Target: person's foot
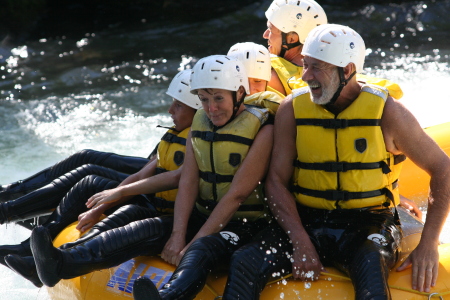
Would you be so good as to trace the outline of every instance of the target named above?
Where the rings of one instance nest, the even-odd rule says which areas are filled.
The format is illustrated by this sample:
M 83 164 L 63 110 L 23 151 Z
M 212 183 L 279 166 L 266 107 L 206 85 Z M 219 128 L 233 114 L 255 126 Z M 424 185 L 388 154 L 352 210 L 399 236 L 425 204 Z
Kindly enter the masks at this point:
M 135 300 L 160 300 L 161 298 L 158 291 L 156 287 L 151 280 L 145 277 L 140 277 L 135 280 L 133 287 L 133 296 Z
M 27 240 L 19 244 L 13 245 L 4 245 L 0 246 L 0 264 L 7 266 L 5 262 L 5 257 L 10 254 L 15 254 L 21 256 L 29 256 L 31 255 L 31 251 L 29 242 L 29 238 Z
M 43 284 L 39 278 L 34 260 L 32 256 L 21 257 L 21 256 L 14 254 L 10 254 L 5 257 L 5 261 L 9 268 L 26 279 L 32 282 L 35 286 L 39 288 L 43 286 Z
M 58 275 L 59 266 L 61 259 L 61 255 L 57 248 L 53 247 L 52 240 L 49 232 L 44 226 L 39 226 L 32 230 L 31 239 L 31 248 L 35 263 L 38 275 L 42 283 L 47 286 L 52 287 L 56 285 L 61 279 Z

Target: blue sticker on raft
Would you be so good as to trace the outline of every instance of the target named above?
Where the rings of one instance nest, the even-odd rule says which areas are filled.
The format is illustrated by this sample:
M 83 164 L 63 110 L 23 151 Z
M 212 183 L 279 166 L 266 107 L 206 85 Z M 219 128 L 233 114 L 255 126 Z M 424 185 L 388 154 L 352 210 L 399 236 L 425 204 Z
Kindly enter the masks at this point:
M 160 288 L 168 282 L 173 272 L 161 269 L 154 267 L 149 267 L 143 275 L 142 273 L 148 265 L 144 264 L 140 264 L 134 271 L 127 285 L 127 279 L 129 278 L 135 264 L 135 260 L 132 259 L 121 264 L 111 276 L 106 286 L 116 291 L 120 291 L 131 294 L 134 282 L 138 277 L 143 276 L 151 279 L 154 284 L 159 288 Z

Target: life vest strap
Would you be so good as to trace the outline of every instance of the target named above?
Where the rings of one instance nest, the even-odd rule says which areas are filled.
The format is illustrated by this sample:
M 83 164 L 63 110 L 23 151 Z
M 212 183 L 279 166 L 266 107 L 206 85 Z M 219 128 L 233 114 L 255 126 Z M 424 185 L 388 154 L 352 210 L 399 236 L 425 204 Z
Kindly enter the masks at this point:
M 263 211 L 264 209 L 264 205 L 262 204 L 251 204 L 247 205 L 243 204 L 239 206 L 238 211 Z M 211 200 L 197 199 L 197 203 L 206 209 L 210 211 L 212 211 L 216 206 L 218 202 Z
M 156 175 L 167 172 L 168 170 L 164 168 L 158 167 L 156 167 L 155 174 Z
M 159 197 L 152 197 L 150 201 L 157 209 L 174 209 L 174 201 L 169 201 L 163 198 Z
M 233 142 L 242 144 L 250 146 L 253 142 L 253 139 L 246 138 L 244 137 L 231 134 L 222 134 L 214 132 L 208 131 L 192 131 L 191 133 L 193 138 L 194 137 L 199 138 L 205 141 L 210 142 L 215 142 L 222 141 Z
M 394 155 L 394 165 L 396 165 L 406 160 L 407 157 L 405 155 L 401 154 L 399 155 Z
M 232 181 L 234 177 L 233 175 L 223 175 L 215 173 L 209 172 L 199 171 L 199 174 L 200 178 L 209 183 L 219 183 L 232 182 Z
M 178 136 L 172 133 L 168 132 L 166 132 L 161 139 L 161 140 L 165 141 L 169 143 L 175 143 L 180 144 L 184 146 L 186 145 L 186 139 Z
M 356 199 L 362 199 L 375 197 L 383 195 L 387 195 L 390 200 L 392 196 L 392 194 L 389 189 L 385 188 L 380 189 L 371 191 L 361 192 L 353 192 L 337 190 L 325 190 L 327 191 L 314 190 L 298 186 L 299 185 L 293 185 L 291 190 L 295 193 L 298 193 L 313 197 L 325 199 L 331 201 L 346 201 Z M 394 190 L 398 185 L 398 181 L 396 181 L 391 185 Z
M 296 118 L 296 125 L 299 126 L 305 125 L 318 126 L 329 129 L 343 129 L 348 127 L 361 126 L 380 126 L 381 120 L 379 119 L 325 119 L 303 118 Z
M 319 170 L 329 172 L 345 172 L 351 170 L 363 170 L 376 169 L 381 168 L 385 174 L 389 173 L 391 171 L 386 162 L 383 161 L 371 163 L 363 163 L 357 162 L 353 163 L 345 162 L 335 162 L 313 163 L 309 163 L 301 162 L 298 160 L 294 160 L 294 167 L 311 170 Z

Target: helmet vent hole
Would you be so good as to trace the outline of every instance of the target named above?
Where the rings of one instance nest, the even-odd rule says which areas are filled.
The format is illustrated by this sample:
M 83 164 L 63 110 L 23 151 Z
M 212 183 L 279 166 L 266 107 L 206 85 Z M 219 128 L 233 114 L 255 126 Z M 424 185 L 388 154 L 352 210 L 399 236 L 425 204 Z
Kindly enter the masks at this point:
M 311 8 L 311 6 L 308 6 L 307 10 L 308 12 Z
M 222 64 L 224 63 L 218 60 L 215 61 L 221 64 Z
M 205 63 L 203 63 L 201 67 L 202 71 L 204 68 Z
M 250 53 L 248 51 L 246 54 L 246 58 L 249 59 Z
M 327 44 L 332 44 L 330 42 L 323 40 L 320 41 Z
M 219 72 L 222 70 L 218 69 L 211 69 L 211 72 Z
M 331 31 L 330 30 L 330 34 L 335 37 L 337 36 L 336 33 L 335 33 Z
M 184 82 L 182 82 L 180 83 L 186 86 L 188 86 L 190 85 Z M 181 90 L 180 91 L 181 93 Z
M 319 17 L 320 16 L 316 15 L 314 17 L 315 19 Z M 319 23 L 318 26 L 320 25 Z
M 298 1 L 297 4 L 297 6 L 300 6 L 301 1 Z

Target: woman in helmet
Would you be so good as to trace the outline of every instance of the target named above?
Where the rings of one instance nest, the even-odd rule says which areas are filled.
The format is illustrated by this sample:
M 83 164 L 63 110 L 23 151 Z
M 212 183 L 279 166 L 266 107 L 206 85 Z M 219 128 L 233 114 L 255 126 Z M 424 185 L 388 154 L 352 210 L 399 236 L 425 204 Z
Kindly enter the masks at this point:
M 245 95 L 249 92 L 247 75 L 241 62 L 225 56 L 211 56 L 198 61 L 193 69 L 191 88 L 200 98 L 204 109 L 197 112 L 192 125 L 190 142 L 187 146 L 186 161 L 183 169 L 175 208 L 174 225 L 171 236 L 161 256 L 167 261 L 178 265 L 168 283 L 159 293 L 149 280 L 144 279 L 137 281 L 134 287 L 134 299 L 192 299 L 203 288 L 208 274 L 221 263 L 226 263 L 233 253 L 266 225 L 268 216 L 260 183 L 264 178 L 267 170 L 272 140 L 272 125 L 265 125 L 268 115 L 268 110 L 242 105 Z M 194 238 L 186 245 L 186 228 L 196 230 Z M 187 226 L 189 217 L 191 223 Z
M 178 73 L 174 78 L 169 86 L 167 94 L 173 98 L 173 102 L 169 109 L 175 126 L 171 127 L 162 138 L 157 150 L 157 158 L 149 163 L 139 172 L 130 176 L 121 182 L 111 179 L 93 175 L 86 177 L 75 185 L 72 190 L 68 192 L 47 222 L 43 224 L 50 232 L 51 237 L 55 237 L 66 226 L 79 219 L 77 229 L 84 232 L 94 226 L 93 230 L 74 243 L 65 244 L 61 248 L 66 248 L 83 243 L 104 231 L 125 225 L 133 221 L 173 212 L 173 201 L 175 200 L 181 167 L 184 161 L 185 144 L 195 112 L 201 105 L 197 97 L 191 94 L 189 89 L 190 69 Z M 18 245 L 0 246 L 0 252 L 9 266 L 18 273 L 31 281 L 38 286 L 43 286 L 37 275 L 28 240 Z M 140 205 L 127 205 L 114 212 L 116 206 L 128 201 Z M 99 223 L 98 221 L 103 213 L 110 215 Z M 91 265 L 98 262 L 102 257 L 97 257 L 97 261 L 91 258 Z M 119 241 L 109 234 L 110 240 Z M 19 208 L 14 207 L 16 214 Z M 89 199 L 86 206 L 85 199 Z M 157 195 L 146 195 L 154 193 Z M 132 195 L 141 195 L 136 197 Z

